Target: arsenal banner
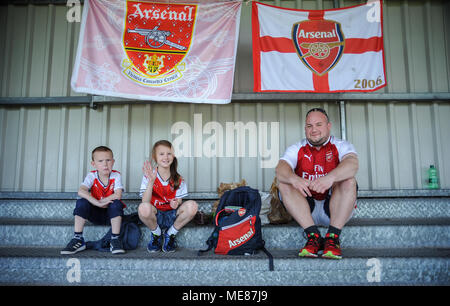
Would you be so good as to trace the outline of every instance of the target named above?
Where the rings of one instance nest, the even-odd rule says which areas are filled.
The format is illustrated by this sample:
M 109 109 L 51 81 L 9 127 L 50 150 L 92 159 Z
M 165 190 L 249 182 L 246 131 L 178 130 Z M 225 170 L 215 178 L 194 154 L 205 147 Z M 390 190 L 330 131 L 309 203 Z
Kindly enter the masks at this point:
M 378 0 L 369 0 L 368 3 L 346 8 L 323 10 L 301 10 L 277 7 L 253 1 L 252 8 L 252 28 L 253 50 L 254 85 L 254 92 L 319 92 L 323 93 L 340 92 L 368 92 L 378 90 L 386 85 L 383 41 L 382 22 L 382 3 Z
M 163 0 L 143 1 L 117 0 L 85 0 L 77 54 L 71 82 L 73 90 L 84 93 L 147 100 L 221 104 L 229 103 L 231 99 L 241 6 L 241 1 L 213 1 L 201 0 L 169 1 Z

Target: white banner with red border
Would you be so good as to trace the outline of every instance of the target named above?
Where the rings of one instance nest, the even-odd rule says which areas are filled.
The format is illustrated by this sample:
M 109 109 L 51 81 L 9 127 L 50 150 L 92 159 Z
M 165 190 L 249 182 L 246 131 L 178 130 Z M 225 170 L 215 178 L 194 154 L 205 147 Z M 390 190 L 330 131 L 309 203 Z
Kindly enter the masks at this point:
M 319 92 L 323 93 L 342 92 L 368 92 L 378 90 L 386 85 L 383 39 L 383 29 L 382 2 L 378 0 L 369 0 L 367 3 L 350 7 L 325 10 L 302 10 L 278 7 L 257 2 L 252 2 L 252 29 L 254 84 L 254 92 Z

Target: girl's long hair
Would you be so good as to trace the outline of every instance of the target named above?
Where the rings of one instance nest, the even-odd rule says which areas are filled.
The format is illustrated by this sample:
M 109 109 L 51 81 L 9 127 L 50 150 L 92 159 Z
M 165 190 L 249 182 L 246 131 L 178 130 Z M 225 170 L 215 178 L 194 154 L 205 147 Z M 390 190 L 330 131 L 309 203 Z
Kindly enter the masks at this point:
M 173 162 L 170 166 L 170 177 L 169 181 L 173 186 L 174 190 L 178 189 L 181 183 L 181 176 L 177 171 L 178 161 L 177 163 L 177 158 L 174 156 Z M 169 141 L 165 140 L 159 140 L 153 145 L 152 152 L 152 158 L 155 162 L 156 160 L 156 148 L 161 145 L 167 147 L 171 149 L 173 148 L 171 143 Z

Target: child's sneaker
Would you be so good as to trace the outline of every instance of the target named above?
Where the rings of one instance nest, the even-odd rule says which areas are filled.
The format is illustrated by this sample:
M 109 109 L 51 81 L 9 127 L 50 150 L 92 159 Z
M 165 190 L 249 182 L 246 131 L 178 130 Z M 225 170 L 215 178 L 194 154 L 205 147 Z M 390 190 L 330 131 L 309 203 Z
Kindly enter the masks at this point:
M 150 240 L 147 246 L 148 253 L 149 252 L 156 252 L 160 250 L 161 250 L 161 236 L 156 235 L 152 233 L 151 234 Z
M 115 238 L 110 240 L 110 250 L 112 254 L 118 254 L 125 253 L 125 251 L 123 248 L 122 242 L 119 238 Z
M 164 232 L 163 237 L 163 242 L 162 251 L 165 252 L 174 252 L 176 249 L 177 248 L 176 237 L 175 235 L 170 235 L 166 232 Z
M 86 245 L 84 239 L 82 238 L 83 239 L 72 238 L 65 248 L 62 250 L 61 250 L 60 254 L 66 255 L 73 254 L 78 253 L 76 252 L 82 251 L 86 249 Z

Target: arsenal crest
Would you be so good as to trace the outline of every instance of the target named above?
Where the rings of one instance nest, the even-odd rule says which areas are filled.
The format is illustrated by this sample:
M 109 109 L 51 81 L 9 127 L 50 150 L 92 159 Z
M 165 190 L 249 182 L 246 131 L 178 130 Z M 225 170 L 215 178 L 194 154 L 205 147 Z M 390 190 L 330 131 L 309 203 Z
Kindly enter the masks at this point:
M 331 162 L 333 159 L 333 155 L 332 151 L 328 151 L 327 153 L 326 151 L 326 160 L 327 162 Z
M 161 3 L 154 3 L 142 1 L 127 1 L 127 7 L 123 37 L 123 45 L 127 57 L 122 64 L 124 74 L 134 81 L 146 86 L 162 86 L 176 81 L 182 77 L 182 72 L 185 68 L 183 60 L 189 51 L 191 44 L 197 13 L 197 5 L 189 4 Z
M 294 24 L 292 30 L 292 38 L 297 53 L 300 59 L 305 65 L 309 69 L 314 73 L 321 76 L 329 72 L 337 64 L 343 53 L 345 42 L 344 36 L 342 32 L 340 23 L 330 20 L 325 20 L 306 20 Z
M 240 208 L 238 211 L 238 215 L 241 217 L 245 215 L 246 211 L 246 209 L 244 208 Z

